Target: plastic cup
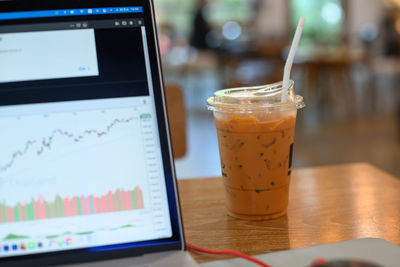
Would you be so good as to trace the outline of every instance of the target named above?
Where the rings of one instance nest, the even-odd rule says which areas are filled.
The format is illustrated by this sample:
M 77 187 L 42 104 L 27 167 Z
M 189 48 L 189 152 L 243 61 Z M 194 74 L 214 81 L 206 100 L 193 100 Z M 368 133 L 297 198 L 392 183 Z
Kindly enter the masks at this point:
M 266 220 L 276 218 L 285 214 L 287 210 L 295 127 L 297 109 L 304 107 L 303 98 L 294 94 L 294 82 L 290 81 L 289 89 L 285 93 L 285 102 L 282 102 L 282 82 L 263 86 L 226 89 L 215 92 L 213 96 L 207 99 L 208 108 L 213 111 L 218 137 L 222 176 L 225 188 L 226 204 L 228 214 L 236 218 L 247 220 Z

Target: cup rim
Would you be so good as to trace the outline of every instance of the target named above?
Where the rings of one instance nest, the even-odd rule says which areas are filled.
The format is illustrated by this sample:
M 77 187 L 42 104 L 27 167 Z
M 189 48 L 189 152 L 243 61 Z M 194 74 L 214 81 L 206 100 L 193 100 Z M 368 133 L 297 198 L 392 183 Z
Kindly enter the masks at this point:
M 303 97 L 299 95 L 295 95 L 293 88 L 294 88 L 294 81 L 290 80 L 289 88 L 287 90 L 287 96 L 290 101 L 269 103 L 270 102 L 255 104 L 250 101 L 247 105 L 245 102 L 246 99 L 250 99 L 260 101 L 265 101 L 272 96 L 281 95 L 282 93 L 282 82 L 278 82 L 266 85 L 259 86 L 231 88 L 219 90 L 214 93 L 215 94 L 207 99 L 207 105 L 209 110 L 213 111 L 246 112 L 258 111 L 264 109 L 271 109 L 276 108 L 285 109 L 293 109 L 291 108 L 299 109 L 304 107 Z M 244 101 L 240 103 L 229 103 L 228 101 L 224 102 L 223 100 L 238 101 Z M 243 92 L 243 94 L 234 95 L 231 93 L 236 93 L 238 92 Z

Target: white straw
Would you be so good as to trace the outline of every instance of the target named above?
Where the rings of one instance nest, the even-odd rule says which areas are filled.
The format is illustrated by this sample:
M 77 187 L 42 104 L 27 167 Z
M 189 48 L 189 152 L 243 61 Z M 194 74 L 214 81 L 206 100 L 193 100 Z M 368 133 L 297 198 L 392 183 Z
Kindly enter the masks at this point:
M 286 102 L 286 94 L 288 87 L 289 89 L 290 74 L 293 63 L 294 58 L 301 36 L 305 21 L 304 17 L 300 17 L 294 37 L 292 42 L 286 62 L 284 67 L 284 71 L 282 89 L 282 102 Z

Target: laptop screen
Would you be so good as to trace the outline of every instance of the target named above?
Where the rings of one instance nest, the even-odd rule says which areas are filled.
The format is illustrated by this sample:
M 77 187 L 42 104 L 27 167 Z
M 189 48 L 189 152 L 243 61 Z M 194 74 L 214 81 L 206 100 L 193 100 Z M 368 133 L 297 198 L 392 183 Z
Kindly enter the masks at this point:
M 170 241 L 176 233 L 169 204 L 165 172 L 169 167 L 164 166 L 158 122 L 164 119 L 157 113 L 154 93 L 154 68 L 151 64 L 148 43 L 148 31 L 142 6 L 113 7 L 0 12 L 0 245 L 0 258 L 79 249 L 104 250 L 118 248 L 117 244 L 125 247 L 150 245 Z

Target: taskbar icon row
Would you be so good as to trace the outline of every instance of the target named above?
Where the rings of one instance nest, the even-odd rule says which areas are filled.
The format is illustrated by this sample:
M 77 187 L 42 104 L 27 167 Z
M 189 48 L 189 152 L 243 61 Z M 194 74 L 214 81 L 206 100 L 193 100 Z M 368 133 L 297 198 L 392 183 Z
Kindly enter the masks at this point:
M 74 240 L 70 237 L 66 237 L 68 238 L 56 239 L 51 239 L 44 241 L 26 241 L 22 242 L 12 241 L 6 241 L 2 243 L 0 243 L 0 255 L 3 254 L 17 252 L 31 251 L 38 250 L 56 248 L 61 248 L 71 246 L 74 242 Z

